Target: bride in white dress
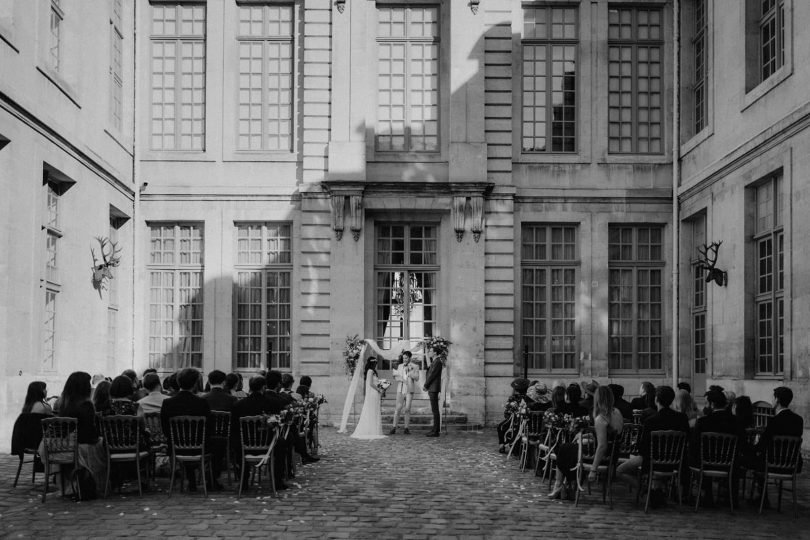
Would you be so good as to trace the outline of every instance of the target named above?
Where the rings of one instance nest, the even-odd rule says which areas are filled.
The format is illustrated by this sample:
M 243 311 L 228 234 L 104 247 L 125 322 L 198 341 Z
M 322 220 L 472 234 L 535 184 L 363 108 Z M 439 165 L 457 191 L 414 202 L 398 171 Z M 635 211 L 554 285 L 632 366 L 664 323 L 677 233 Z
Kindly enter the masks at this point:
M 365 383 L 365 398 L 360 417 L 356 427 L 351 436 L 353 438 L 368 440 L 386 438 L 383 434 L 381 422 L 381 391 L 377 386 L 378 378 L 376 370 L 377 360 L 374 356 L 368 358 L 364 367 Z

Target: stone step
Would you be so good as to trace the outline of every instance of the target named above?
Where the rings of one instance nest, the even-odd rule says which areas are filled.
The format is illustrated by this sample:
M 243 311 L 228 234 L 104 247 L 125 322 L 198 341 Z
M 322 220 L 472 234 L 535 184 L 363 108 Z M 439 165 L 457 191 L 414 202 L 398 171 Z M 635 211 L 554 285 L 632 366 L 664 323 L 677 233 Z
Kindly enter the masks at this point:
M 410 414 L 410 425 L 431 425 L 433 420 L 432 414 Z M 447 424 L 462 424 L 466 425 L 468 421 L 467 416 L 462 414 L 456 414 L 452 413 L 444 416 L 443 422 Z M 382 421 L 383 425 L 391 425 L 393 422 L 393 413 L 387 413 L 383 412 L 382 417 Z M 353 423 L 359 418 L 359 414 L 349 417 L 349 422 Z M 400 422 L 404 421 L 404 417 L 400 415 Z

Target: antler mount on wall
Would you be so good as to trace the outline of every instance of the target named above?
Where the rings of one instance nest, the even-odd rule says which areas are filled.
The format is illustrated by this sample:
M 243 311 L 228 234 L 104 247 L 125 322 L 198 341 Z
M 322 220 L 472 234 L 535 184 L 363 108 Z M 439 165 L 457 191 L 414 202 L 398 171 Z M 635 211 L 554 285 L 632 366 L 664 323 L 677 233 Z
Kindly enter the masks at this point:
M 708 284 L 713 281 L 720 286 L 725 286 L 728 282 L 727 272 L 716 267 L 719 249 L 723 241 L 710 243 L 709 245 L 703 244 L 698 250 L 701 256 L 698 267 L 707 271 L 705 280 Z

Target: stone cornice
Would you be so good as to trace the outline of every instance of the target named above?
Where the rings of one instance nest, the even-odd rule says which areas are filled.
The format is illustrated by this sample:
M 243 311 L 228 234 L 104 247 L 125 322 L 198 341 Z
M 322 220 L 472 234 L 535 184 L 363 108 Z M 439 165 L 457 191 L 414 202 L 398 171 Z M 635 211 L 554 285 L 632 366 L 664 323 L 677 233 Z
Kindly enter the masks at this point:
M 104 165 L 90 155 L 91 151 L 82 149 L 18 103 L 5 93 L 0 92 L 0 107 L 60 148 L 75 159 L 93 173 L 105 181 L 129 199 L 134 200 L 134 188 L 121 181 Z

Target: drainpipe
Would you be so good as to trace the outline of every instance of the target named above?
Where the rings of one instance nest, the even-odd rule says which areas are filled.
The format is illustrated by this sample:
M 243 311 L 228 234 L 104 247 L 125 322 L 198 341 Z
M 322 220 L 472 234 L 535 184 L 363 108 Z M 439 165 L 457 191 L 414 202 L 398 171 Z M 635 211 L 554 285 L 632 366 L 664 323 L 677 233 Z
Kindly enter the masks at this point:
M 679 290 L 680 286 L 679 261 L 680 228 L 678 191 L 680 178 L 680 72 L 680 0 L 673 0 L 673 15 L 674 23 L 673 46 L 673 112 L 672 153 L 672 228 L 673 232 L 672 249 L 672 384 L 675 389 L 679 381 Z
M 133 163 L 132 168 L 132 178 L 134 193 L 132 224 L 132 301 L 131 350 L 131 369 L 135 369 L 137 346 L 137 331 L 140 312 L 139 297 L 137 293 L 140 237 L 139 233 L 140 227 L 140 168 L 138 154 L 138 136 L 140 124 L 138 110 L 139 87 L 137 74 L 138 64 L 138 31 L 139 1 L 134 1 L 133 13 L 133 96 L 132 111 L 133 115 L 132 134 Z

